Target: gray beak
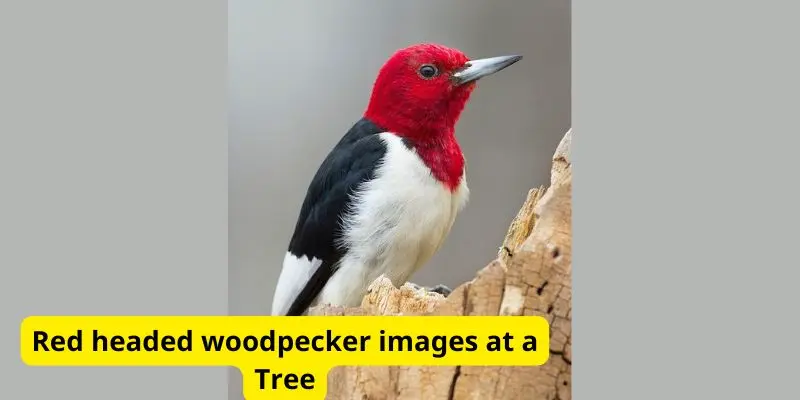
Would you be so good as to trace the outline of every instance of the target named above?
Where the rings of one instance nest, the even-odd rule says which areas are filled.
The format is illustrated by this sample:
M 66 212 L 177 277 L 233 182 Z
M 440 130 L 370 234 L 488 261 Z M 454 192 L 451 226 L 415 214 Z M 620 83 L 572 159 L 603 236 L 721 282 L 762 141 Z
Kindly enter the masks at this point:
M 468 61 L 460 71 L 454 73 L 452 77 L 456 85 L 461 85 L 466 83 L 475 81 L 481 78 L 495 73 L 513 64 L 522 59 L 522 56 L 516 55 L 509 55 Z

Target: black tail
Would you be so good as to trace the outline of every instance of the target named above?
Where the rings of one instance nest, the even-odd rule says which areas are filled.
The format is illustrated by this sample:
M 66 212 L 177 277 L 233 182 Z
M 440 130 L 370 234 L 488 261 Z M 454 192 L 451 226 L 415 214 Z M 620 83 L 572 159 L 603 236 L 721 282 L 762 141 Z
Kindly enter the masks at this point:
M 308 281 L 303 289 L 294 300 L 286 315 L 287 316 L 301 316 L 305 314 L 313 301 L 317 298 L 322 289 L 329 280 L 333 273 L 330 263 L 323 262 Z

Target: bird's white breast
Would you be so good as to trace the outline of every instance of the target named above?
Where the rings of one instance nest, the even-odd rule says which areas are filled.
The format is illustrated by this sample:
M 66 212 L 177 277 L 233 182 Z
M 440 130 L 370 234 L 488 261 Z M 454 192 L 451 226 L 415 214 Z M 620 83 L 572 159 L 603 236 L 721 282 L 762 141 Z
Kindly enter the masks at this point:
M 433 177 L 430 170 L 413 150 L 407 148 L 400 137 L 390 133 L 381 133 L 380 137 L 387 144 L 387 152 L 373 179 L 362 186 L 354 197 L 353 205 L 344 219 L 344 234 L 341 239 L 348 249 L 337 271 L 322 291 L 316 303 L 354 306 L 359 304 L 369 284 L 382 274 L 386 274 L 396 286 L 400 286 L 439 249 L 449 233 L 458 213 L 466 204 L 469 192 L 464 175 L 456 190 L 452 191 Z

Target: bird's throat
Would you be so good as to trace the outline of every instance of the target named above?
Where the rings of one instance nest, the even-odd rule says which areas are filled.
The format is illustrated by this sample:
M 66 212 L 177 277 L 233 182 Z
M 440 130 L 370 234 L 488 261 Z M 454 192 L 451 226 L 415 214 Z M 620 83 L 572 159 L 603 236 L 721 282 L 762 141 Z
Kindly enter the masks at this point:
M 465 160 L 459 145 L 453 133 L 449 133 L 421 138 L 404 137 L 413 147 L 421 159 L 431 171 L 432 176 L 439 181 L 452 192 L 456 191 L 463 179 Z
M 406 140 L 430 169 L 433 176 L 451 191 L 455 191 L 460 186 L 464 170 L 465 160 L 455 136 L 455 125 L 464 106 L 466 97 L 454 102 L 450 102 L 446 108 L 446 112 L 415 111 L 415 108 L 402 109 L 397 107 L 379 107 L 372 102 L 364 117 Z

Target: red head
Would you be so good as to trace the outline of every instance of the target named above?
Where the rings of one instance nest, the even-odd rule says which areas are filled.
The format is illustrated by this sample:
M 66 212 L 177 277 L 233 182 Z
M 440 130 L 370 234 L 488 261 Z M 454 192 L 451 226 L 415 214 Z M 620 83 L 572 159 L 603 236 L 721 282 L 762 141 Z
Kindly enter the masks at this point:
M 454 135 L 454 128 L 478 79 L 496 72 L 520 60 L 522 56 L 507 56 L 476 60 L 470 60 L 462 51 L 435 44 L 418 44 L 397 51 L 382 67 L 374 84 L 370 101 L 364 116 L 385 129 L 412 141 L 418 154 L 431 170 L 433 175 L 453 191 L 461 181 L 464 164 L 463 156 Z
M 424 141 L 432 136 L 453 135 L 455 125 L 479 78 L 498 71 L 519 60 L 521 56 L 511 56 L 472 61 L 461 51 L 440 45 L 427 43 L 414 45 L 397 51 L 383 66 L 374 84 L 370 102 L 364 116 L 388 130 L 413 140 Z

